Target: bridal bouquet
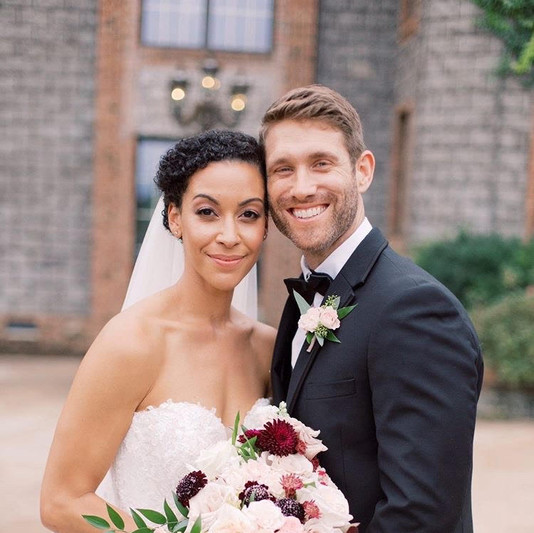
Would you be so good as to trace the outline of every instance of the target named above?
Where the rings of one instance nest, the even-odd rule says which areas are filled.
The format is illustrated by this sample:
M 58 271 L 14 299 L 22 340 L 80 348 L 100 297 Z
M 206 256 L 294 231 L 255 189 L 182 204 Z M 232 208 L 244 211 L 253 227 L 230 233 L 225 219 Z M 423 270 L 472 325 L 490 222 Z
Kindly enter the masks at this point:
M 249 414 L 247 420 L 249 427 L 240 426 L 239 414 L 236 418 L 232 438 L 218 443 L 200 453 L 190 472 L 178 482 L 174 496 L 177 514 L 165 500 L 163 513 L 147 509 L 132 510 L 132 515 L 138 527 L 135 533 L 149 533 L 155 530 L 186 533 L 331 533 L 346 532 L 351 528 L 348 502 L 317 461 L 317 454 L 327 449 L 317 437 L 319 433 L 289 416 L 282 402 L 279 407 L 268 405 L 258 407 Z M 100 517 L 84 516 L 87 521 L 96 527 L 110 531 L 124 531 L 124 523 L 118 514 L 108 505 L 108 513 L 113 525 Z M 147 525 L 146 518 L 157 526 Z

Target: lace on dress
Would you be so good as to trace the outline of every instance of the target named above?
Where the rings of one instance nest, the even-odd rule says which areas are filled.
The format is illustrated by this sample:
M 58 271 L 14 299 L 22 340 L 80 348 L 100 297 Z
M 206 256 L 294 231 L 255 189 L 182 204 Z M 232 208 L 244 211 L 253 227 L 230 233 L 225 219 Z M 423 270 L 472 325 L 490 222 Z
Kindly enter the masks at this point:
M 197 456 L 199 451 L 229 437 L 227 428 L 216 414 L 215 409 L 208 409 L 198 404 L 169 400 L 156 407 L 150 407 L 145 410 L 134 413 L 131 425 L 120 446 L 112 466 L 97 490 L 97 494 L 110 503 L 124 510 L 131 508 L 161 508 L 164 500 L 172 501 L 171 494 L 179 480 L 190 471 L 189 466 Z M 256 406 L 268 404 L 268 399 L 259 399 L 249 411 L 251 415 Z

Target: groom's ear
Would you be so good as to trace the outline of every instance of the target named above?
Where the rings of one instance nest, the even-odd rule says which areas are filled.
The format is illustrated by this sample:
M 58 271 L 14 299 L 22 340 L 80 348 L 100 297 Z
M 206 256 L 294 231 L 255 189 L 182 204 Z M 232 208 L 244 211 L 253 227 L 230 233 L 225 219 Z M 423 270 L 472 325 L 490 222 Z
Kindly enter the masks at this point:
M 173 204 L 169 204 L 167 213 L 168 215 L 169 226 L 171 231 L 176 237 L 181 238 L 182 231 L 181 222 L 181 214 L 180 210 L 177 206 Z
M 366 149 L 360 156 L 356 162 L 355 167 L 356 179 L 359 193 L 362 194 L 366 192 L 372 183 L 375 165 L 375 159 L 373 153 Z

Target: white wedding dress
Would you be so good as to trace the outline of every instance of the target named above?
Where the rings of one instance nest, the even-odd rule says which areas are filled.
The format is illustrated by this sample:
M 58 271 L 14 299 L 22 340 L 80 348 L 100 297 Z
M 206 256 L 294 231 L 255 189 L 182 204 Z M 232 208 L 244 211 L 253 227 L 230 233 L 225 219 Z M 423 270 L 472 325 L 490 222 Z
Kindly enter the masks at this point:
M 123 510 L 127 511 L 131 508 L 147 508 L 162 511 L 164 498 L 169 502 L 173 501 L 172 494 L 181 478 L 192 470 L 190 466 L 200 451 L 209 447 L 215 443 L 230 437 L 230 428 L 225 427 L 222 421 L 216 414 L 214 409 L 208 409 L 198 404 L 168 400 L 159 406 L 134 413 L 131 425 L 120 446 L 112 465 L 96 493 L 105 500 Z M 255 408 L 269 403 L 267 399 L 258 399 L 243 422 L 246 426 L 248 417 L 252 415 Z

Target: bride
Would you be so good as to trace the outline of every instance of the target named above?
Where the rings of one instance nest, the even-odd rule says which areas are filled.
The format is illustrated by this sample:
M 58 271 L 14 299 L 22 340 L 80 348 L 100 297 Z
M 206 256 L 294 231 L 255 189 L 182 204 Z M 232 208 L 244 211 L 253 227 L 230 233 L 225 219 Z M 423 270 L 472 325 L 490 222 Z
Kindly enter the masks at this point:
M 132 305 L 110 320 L 95 340 L 81 363 L 57 426 L 44 477 L 41 496 L 41 513 L 43 524 L 52 531 L 70 533 L 95 532 L 83 519 L 82 514 L 106 516 L 106 501 L 117 509 L 126 523 L 126 531 L 137 528 L 128 512 L 128 508 L 160 508 L 200 449 L 225 438 L 237 412 L 247 413 L 259 399 L 269 394 L 269 370 L 275 335 L 275 329 L 258 322 L 232 306 L 233 291 L 256 263 L 267 229 L 265 176 L 261 152 L 254 138 L 238 132 L 212 131 L 179 141 L 161 160 L 156 180 L 164 199 L 163 224 L 183 245 L 183 275 L 174 284 Z M 161 262 L 170 259 L 150 252 L 154 270 L 148 277 L 156 278 Z

